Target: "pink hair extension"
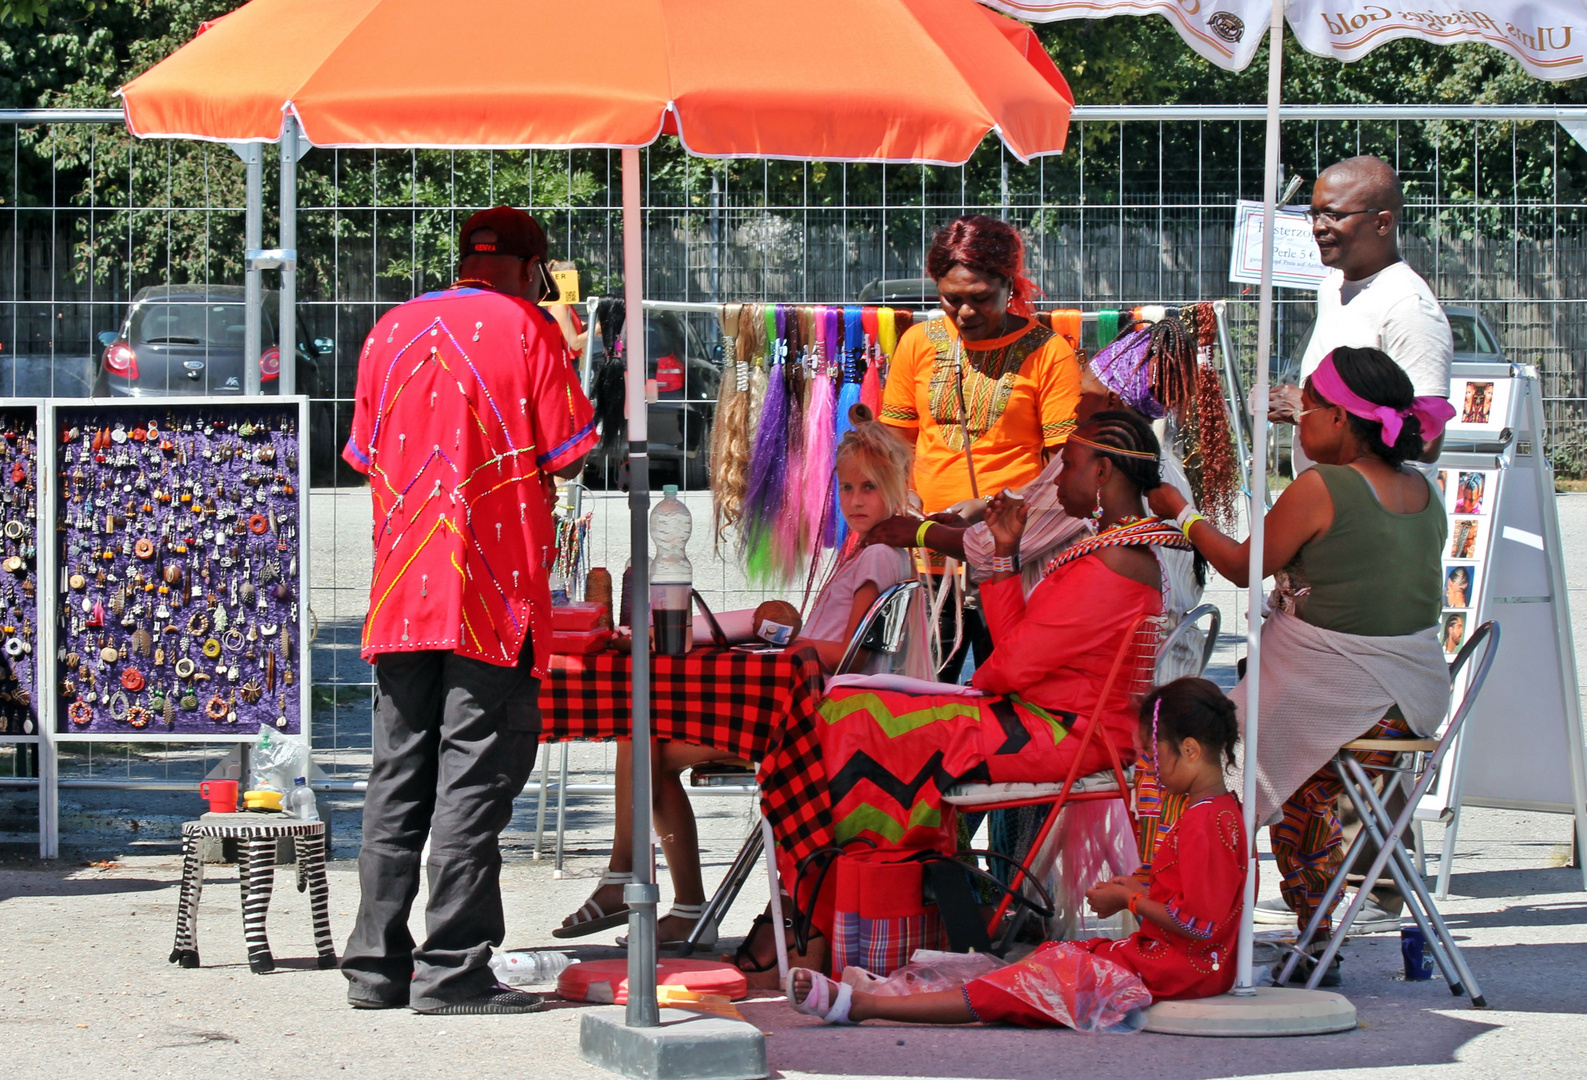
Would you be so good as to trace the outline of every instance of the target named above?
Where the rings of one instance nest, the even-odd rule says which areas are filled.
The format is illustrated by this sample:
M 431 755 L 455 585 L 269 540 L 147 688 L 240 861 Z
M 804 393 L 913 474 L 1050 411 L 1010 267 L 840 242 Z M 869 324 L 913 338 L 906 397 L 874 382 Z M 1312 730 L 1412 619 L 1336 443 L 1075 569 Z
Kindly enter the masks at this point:
M 833 487 L 834 415 L 836 392 L 828 365 L 818 352 L 815 377 L 811 380 L 810 404 L 805 417 L 804 460 L 801 485 L 803 496 L 802 516 L 815 553 L 834 544 L 835 536 L 829 511 Z

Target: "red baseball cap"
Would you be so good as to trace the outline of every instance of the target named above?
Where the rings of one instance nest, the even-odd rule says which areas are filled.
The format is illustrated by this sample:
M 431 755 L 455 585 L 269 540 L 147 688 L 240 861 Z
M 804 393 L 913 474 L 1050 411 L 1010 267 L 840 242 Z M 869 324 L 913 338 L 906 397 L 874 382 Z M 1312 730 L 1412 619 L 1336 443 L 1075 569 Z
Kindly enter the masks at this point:
M 510 206 L 501 205 L 488 209 L 479 211 L 468 218 L 461 229 L 459 245 L 459 259 L 475 254 L 504 255 L 527 259 L 538 257 L 544 259 L 548 253 L 548 241 L 545 231 L 535 219 L 524 211 Z M 495 233 L 494 240 L 475 240 L 475 233 L 487 229 Z

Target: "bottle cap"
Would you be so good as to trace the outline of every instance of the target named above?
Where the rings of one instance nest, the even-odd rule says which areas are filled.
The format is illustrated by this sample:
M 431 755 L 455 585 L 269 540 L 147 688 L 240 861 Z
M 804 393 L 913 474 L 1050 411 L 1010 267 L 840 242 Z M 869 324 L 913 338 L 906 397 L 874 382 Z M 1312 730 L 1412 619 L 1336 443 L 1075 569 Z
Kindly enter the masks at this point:
M 301 776 L 296 778 L 294 782 L 294 786 L 304 786 L 306 783 L 306 778 Z
M 665 485 L 663 489 L 664 498 L 676 498 L 679 489 L 677 485 Z

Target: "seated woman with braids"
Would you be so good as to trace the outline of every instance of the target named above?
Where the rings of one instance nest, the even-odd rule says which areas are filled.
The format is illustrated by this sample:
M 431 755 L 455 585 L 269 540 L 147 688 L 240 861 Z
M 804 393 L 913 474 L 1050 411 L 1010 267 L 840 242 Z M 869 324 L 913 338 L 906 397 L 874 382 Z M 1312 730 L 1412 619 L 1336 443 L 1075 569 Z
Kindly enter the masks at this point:
M 910 694 L 866 687 L 832 688 L 820 709 L 819 731 L 837 844 L 865 837 L 883 847 L 954 849 L 956 837 L 953 815 L 941 800 L 948 789 L 961 782 L 1054 782 L 1069 774 L 1116 655 L 1141 618 L 1163 611 L 1163 577 L 1153 547 L 1188 549 L 1188 542 L 1173 524 L 1145 516 L 1143 493 L 1160 485 L 1158 442 L 1148 424 L 1135 413 L 1101 411 L 1077 428 L 1063 447 L 1064 466 L 1057 478 L 1058 496 L 1069 515 L 1096 518 L 1098 534 L 1067 548 L 1027 600 L 1015 558 L 1027 517 L 1023 502 L 1003 493 L 992 499 L 986 517 L 995 541 L 993 573 L 980 595 L 995 649 L 976 671 L 971 685 L 989 696 Z M 1099 713 L 1100 725 L 1078 766 L 1080 776 L 1110 767 L 1109 745 L 1126 765 L 1136 758 L 1134 704 L 1117 688 Z

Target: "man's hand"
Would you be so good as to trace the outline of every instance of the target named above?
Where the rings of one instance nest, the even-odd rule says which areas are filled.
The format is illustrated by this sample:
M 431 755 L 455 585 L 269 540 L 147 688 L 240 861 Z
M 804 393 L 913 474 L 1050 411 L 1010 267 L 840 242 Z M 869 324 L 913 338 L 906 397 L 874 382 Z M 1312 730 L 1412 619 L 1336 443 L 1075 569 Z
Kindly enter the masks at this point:
M 1268 418 L 1270 422 L 1298 423 L 1298 414 L 1301 408 L 1301 388 L 1291 385 L 1282 385 L 1270 388 Z M 1248 407 L 1251 413 L 1255 413 L 1255 392 L 1253 389 Z
M 861 546 L 870 546 L 875 544 L 903 548 L 914 547 L 916 535 L 920 527 L 921 519 L 905 515 L 895 515 L 879 522 L 868 531 Z
M 945 512 L 929 516 L 931 520 L 964 528 L 980 520 L 984 514 L 988 500 L 980 498 L 972 498 L 954 504 Z

